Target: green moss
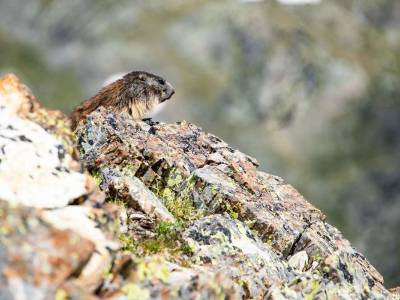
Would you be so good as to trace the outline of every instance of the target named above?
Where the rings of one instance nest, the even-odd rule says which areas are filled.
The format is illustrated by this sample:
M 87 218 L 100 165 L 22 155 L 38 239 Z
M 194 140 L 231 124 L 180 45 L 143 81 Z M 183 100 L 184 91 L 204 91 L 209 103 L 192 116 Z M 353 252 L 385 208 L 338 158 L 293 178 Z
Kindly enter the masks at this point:
M 101 186 L 100 185 L 102 181 L 102 179 L 101 174 L 99 170 L 97 170 L 91 173 L 92 177 L 94 180 L 97 186 Z
M 193 194 L 193 192 L 195 188 L 196 180 L 194 176 L 195 175 L 191 175 L 184 181 L 183 186 L 183 187 L 180 193 L 182 197 L 188 197 Z
M 120 168 L 120 171 L 123 175 L 131 177 L 134 177 L 138 169 L 139 169 L 140 165 L 135 165 L 137 164 L 129 163 L 131 164 L 126 164 L 126 165 Z
M 128 204 L 124 201 L 118 197 L 114 196 L 112 197 L 108 197 L 106 200 L 107 202 L 112 203 L 121 207 L 127 208 L 128 206 Z
M 169 172 L 168 176 L 162 180 L 154 180 L 150 188 L 163 202 L 163 203 L 172 215 L 180 221 L 189 221 L 197 219 L 203 215 L 199 209 L 196 209 L 191 198 L 195 184 L 195 179 L 192 175 L 185 179 L 179 170 L 173 167 Z
M 239 213 L 239 208 L 235 207 L 225 199 L 224 198 L 221 194 L 219 190 L 219 187 L 215 185 L 210 185 L 209 187 L 210 191 L 213 196 L 213 201 L 212 199 L 213 207 L 209 207 L 213 210 L 222 210 L 226 212 L 233 219 L 238 219 L 240 214 Z
M 310 258 L 312 261 L 320 262 L 323 258 L 320 254 L 314 254 L 316 255 L 311 255 Z
M 156 230 L 157 234 L 161 236 L 162 235 L 173 235 L 173 234 L 178 226 L 177 223 L 174 223 L 166 221 L 162 221 L 157 225 Z
M 158 235 L 154 238 L 143 241 L 140 245 L 147 254 L 152 254 L 157 253 L 167 248 L 171 252 L 177 252 L 180 246 L 181 234 L 183 227 L 180 223 L 173 223 L 165 221 L 161 221 L 155 229 L 155 233 Z
M 170 255 L 173 259 L 175 258 L 177 262 L 181 259 L 180 255 L 183 254 L 189 256 L 193 255 L 194 251 L 192 247 L 187 242 L 182 239 L 181 234 L 185 228 L 183 223 L 179 222 L 174 223 L 165 221 L 160 221 L 154 230 L 156 237 L 138 241 L 134 240 L 131 236 L 125 233 L 119 233 L 119 239 L 121 243 L 121 250 L 137 254 L 138 255 L 151 255 L 163 252 Z
M 130 235 L 124 233 L 120 233 L 119 238 L 119 239 L 121 243 L 121 250 L 123 251 L 127 251 L 132 253 L 136 252 L 137 246 L 133 238 L 129 236 Z
M 170 213 L 177 219 L 177 223 L 162 221 L 158 223 L 154 230 L 155 237 L 139 241 L 135 241 L 130 237 L 125 234 L 121 234 L 120 237 L 123 249 L 141 255 L 149 255 L 163 252 L 170 255 L 172 259 L 176 258 L 177 261 L 182 260 L 182 254 L 184 257 L 193 255 L 194 250 L 187 242 L 182 239 L 181 234 L 185 227 L 186 223 L 202 216 L 201 210 L 196 209 L 192 201 L 189 196 L 192 194 L 195 184 L 195 179 L 191 176 L 184 180 L 180 171 L 176 169 L 172 169 L 166 179 L 153 181 L 150 188 L 161 200 Z M 135 172 L 135 167 L 123 167 L 125 175 Z M 107 201 L 113 202 L 119 205 L 126 205 L 118 199 L 111 199 Z
M 312 288 L 311 292 L 306 295 L 305 300 L 311 300 L 315 299 L 316 294 L 317 295 L 321 288 L 320 286 L 320 282 L 316 281 L 313 281 L 312 284 Z
M 141 288 L 137 285 L 132 283 L 129 283 L 122 287 L 122 292 L 126 295 L 128 300 L 145 300 L 150 298 L 150 294 L 149 290 Z
M 164 283 L 168 283 L 170 277 L 170 273 L 168 268 L 165 264 L 164 260 L 162 258 L 158 257 L 150 261 L 140 261 L 137 265 L 137 276 L 140 281 L 151 280 L 157 279 L 163 282 Z
M 230 203 L 226 202 L 223 202 L 222 206 L 223 205 L 224 207 L 226 212 L 230 215 L 232 219 L 238 219 L 239 215 L 239 213 L 232 207 Z
M 69 298 L 67 292 L 63 289 L 58 289 L 56 292 L 55 296 L 55 300 L 64 300 Z
M 153 254 L 161 252 L 161 250 L 167 248 L 165 244 L 164 246 L 161 240 L 157 239 L 148 239 L 150 240 L 146 240 L 140 243 L 140 247 L 144 250 L 145 254 Z
M 174 168 L 172 169 L 171 169 L 170 173 L 167 179 L 167 186 L 171 188 L 179 186 L 183 181 L 183 178 L 181 173 L 178 169 Z
M 271 247 L 273 246 L 273 240 L 272 236 L 269 236 L 267 240 L 264 241 L 265 244 Z M 257 235 L 257 231 L 256 234 L 254 235 Z
M 249 284 L 247 280 L 242 279 L 238 279 L 237 282 L 243 289 L 244 291 L 248 291 L 249 289 Z
M 165 203 L 166 202 L 173 202 L 176 198 L 175 192 L 168 188 L 164 188 L 161 192 L 161 196 Z
M 191 200 L 187 198 L 183 198 L 166 197 L 162 199 L 164 200 L 164 204 L 170 213 L 179 220 L 188 221 L 193 220 L 199 218 L 200 214 L 200 211 L 195 208 L 192 201 Z
M 181 251 L 185 254 L 189 256 L 192 256 L 194 253 L 194 248 L 189 244 L 188 243 L 184 243 L 181 247 Z
M 190 256 L 194 254 L 194 249 L 187 242 L 182 239 L 181 235 L 184 229 L 184 223 L 180 222 L 170 223 L 172 222 L 161 221 L 155 229 L 156 237 L 139 242 L 136 246 L 136 253 L 147 255 L 157 254 L 162 252 L 169 255 L 171 259 L 183 264 L 182 255 Z

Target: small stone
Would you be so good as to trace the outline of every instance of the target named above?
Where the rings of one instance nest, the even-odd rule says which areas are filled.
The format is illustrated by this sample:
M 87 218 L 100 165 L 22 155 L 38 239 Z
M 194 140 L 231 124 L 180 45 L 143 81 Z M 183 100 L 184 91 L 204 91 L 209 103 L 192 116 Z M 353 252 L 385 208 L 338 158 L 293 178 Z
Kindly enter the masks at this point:
M 288 261 L 288 265 L 292 268 L 299 271 L 304 271 L 306 267 L 308 264 L 308 259 L 309 259 L 307 254 L 305 251 L 301 251 L 296 253 L 292 256 L 290 258 Z

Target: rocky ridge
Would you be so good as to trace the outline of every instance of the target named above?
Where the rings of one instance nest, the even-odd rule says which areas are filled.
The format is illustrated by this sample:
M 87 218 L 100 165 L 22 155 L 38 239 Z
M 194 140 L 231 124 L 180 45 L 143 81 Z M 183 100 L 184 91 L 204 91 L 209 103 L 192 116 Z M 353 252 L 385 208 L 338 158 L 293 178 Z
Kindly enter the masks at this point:
M 26 87 L 13 74 L 0 79 L 0 299 L 24 299 L 32 296 L 36 299 L 281 299 L 399 299 L 398 289 L 388 291 L 383 285 L 383 278 L 361 253 L 354 249 L 337 229 L 325 222 L 325 215 L 310 204 L 290 185 L 280 178 L 257 170 L 258 163 L 255 159 L 232 148 L 220 139 L 187 122 L 168 124 L 153 122 L 133 122 L 126 114 L 116 115 L 101 108 L 94 113 L 72 133 L 69 128 L 69 120 L 61 113 L 44 109 Z

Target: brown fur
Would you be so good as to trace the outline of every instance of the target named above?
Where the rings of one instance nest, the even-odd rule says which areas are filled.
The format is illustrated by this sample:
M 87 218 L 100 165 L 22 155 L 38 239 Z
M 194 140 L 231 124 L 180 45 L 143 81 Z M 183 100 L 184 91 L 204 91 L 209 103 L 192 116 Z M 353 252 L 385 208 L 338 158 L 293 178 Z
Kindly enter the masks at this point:
M 138 71 L 134 71 L 126 75 L 122 78 L 104 87 L 93 97 L 85 101 L 74 109 L 73 113 L 71 114 L 72 128 L 74 130 L 81 120 L 85 120 L 86 116 L 101 106 L 108 108 L 117 113 L 126 112 L 130 114 L 134 120 L 138 120 L 142 119 L 144 115 L 150 111 L 159 103 L 169 99 L 174 93 L 173 86 L 160 77 L 146 72 Z

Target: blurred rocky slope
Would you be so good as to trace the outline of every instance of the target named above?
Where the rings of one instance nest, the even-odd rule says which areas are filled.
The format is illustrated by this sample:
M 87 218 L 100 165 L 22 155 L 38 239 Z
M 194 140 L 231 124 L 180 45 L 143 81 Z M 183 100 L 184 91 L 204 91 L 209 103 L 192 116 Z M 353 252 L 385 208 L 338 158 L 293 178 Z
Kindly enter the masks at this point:
M 356 299 L 399 299 L 396 289 L 390 292 L 384 288 L 382 277 L 369 262 L 344 239 L 339 231 L 325 222 L 325 215 L 306 201 L 295 189 L 280 178 L 257 170 L 258 163 L 255 159 L 232 148 L 217 137 L 206 133 L 194 125 L 184 122 L 170 124 L 134 122 L 126 115 L 116 115 L 103 109 L 93 112 L 85 123 L 79 126 L 75 136 L 69 131 L 69 120 L 59 112 L 44 109 L 14 75 L 8 75 L 0 80 L 0 289 L 1 299 L 188 299 Z M 79 152 L 72 145 L 76 139 Z
M 330 221 L 339 227 L 373 262 L 384 274 L 390 284 L 399 284 L 400 273 L 399 238 L 390 233 L 400 226 L 400 161 L 399 157 L 400 137 L 400 32 L 400 3 L 396 0 L 353 0 L 323 1 L 318 6 L 282 6 L 273 1 L 190 1 L 176 0 L 132 1 L 86 0 L 82 1 L 22 0 L 0 0 L 0 72 L 15 70 L 29 83 L 48 107 L 69 110 L 82 99 L 97 91 L 106 77 L 117 72 L 144 69 L 162 74 L 175 84 L 178 92 L 176 100 L 169 103 L 162 117 L 166 120 L 190 119 L 227 140 L 231 144 L 258 158 L 261 168 L 278 174 L 292 182 L 309 198 L 326 212 Z

